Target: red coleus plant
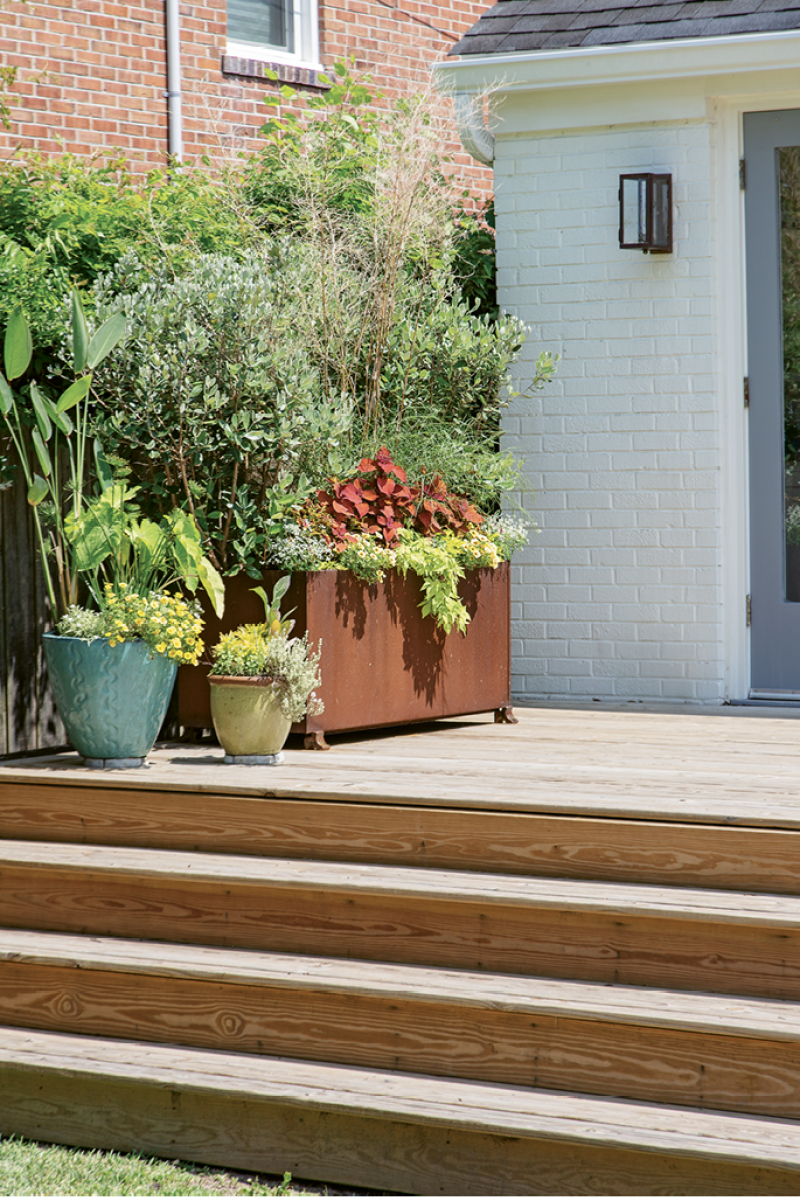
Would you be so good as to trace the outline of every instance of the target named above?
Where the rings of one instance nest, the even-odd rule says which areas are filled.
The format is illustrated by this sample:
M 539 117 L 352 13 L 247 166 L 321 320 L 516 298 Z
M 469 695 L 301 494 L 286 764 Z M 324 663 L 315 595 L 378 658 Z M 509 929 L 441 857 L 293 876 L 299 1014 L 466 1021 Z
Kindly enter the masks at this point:
M 402 528 L 413 528 L 427 537 L 448 528 L 458 534 L 467 534 L 470 528 L 481 524 L 484 519 L 467 499 L 449 491 L 442 477 L 436 474 L 417 485 L 409 486 L 405 471 L 393 462 L 387 448 L 381 447 L 374 459 L 362 458 L 356 476 L 346 481 L 332 479 L 328 490 L 319 490 L 315 499 L 307 503 L 301 517 L 303 525 L 318 529 L 340 549 L 360 534 L 367 533 L 381 537 L 389 547 L 395 543 Z

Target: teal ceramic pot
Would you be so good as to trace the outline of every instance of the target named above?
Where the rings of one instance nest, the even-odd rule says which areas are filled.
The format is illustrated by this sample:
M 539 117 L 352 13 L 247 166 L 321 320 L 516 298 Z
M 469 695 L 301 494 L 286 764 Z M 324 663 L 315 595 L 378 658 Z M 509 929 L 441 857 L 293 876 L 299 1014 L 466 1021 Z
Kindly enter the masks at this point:
M 56 704 L 71 743 L 90 766 L 103 767 L 141 766 L 154 743 L 164 719 L 171 695 L 177 668 L 175 663 L 163 655 L 152 655 L 145 642 L 137 640 L 110 647 L 108 639 L 84 640 L 47 633 L 43 640 L 48 672 Z

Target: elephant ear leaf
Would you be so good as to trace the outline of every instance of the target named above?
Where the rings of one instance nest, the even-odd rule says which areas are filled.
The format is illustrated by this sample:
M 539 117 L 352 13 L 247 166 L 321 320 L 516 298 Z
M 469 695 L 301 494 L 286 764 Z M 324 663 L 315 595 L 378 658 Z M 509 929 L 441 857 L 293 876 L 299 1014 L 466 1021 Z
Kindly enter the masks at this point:
M 74 369 L 76 373 L 83 371 L 86 366 L 89 340 L 87 326 L 79 294 L 74 290 L 71 295 L 71 319 L 73 346 L 73 357 Z
M 49 488 L 47 481 L 41 475 L 36 474 L 28 490 L 27 497 L 28 503 L 34 507 L 40 504 L 48 494 Z
M 209 560 L 204 555 L 198 566 L 198 573 L 200 582 L 207 594 L 217 617 L 223 617 L 225 605 L 225 589 L 224 582 L 220 574 Z
M 14 406 L 13 394 L 6 380 L 0 374 L 0 414 L 4 416 L 10 413 Z
M 10 314 L 6 330 L 4 345 L 4 360 L 6 379 L 10 381 L 18 378 L 26 373 L 32 357 L 32 342 L 29 328 L 21 309 L 18 305 Z
M 126 319 L 123 313 L 117 313 L 111 317 L 95 332 L 89 344 L 87 354 L 87 365 L 92 371 L 111 352 L 124 335 L 126 331 Z
M 36 455 L 45 476 L 48 477 L 52 474 L 52 464 L 47 446 L 43 440 L 38 429 L 34 428 L 31 433 L 31 437 Z

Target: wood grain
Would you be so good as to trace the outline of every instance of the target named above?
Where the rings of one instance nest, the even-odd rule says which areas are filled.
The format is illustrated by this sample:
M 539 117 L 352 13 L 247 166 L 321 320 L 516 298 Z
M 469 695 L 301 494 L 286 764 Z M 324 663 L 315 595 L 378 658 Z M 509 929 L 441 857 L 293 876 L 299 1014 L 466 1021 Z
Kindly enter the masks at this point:
M 715 825 L 800 829 L 800 781 L 797 770 L 795 714 L 785 709 L 662 707 L 647 713 L 645 707 L 576 705 L 521 708 L 518 726 L 497 726 L 490 717 L 447 720 L 417 729 L 338 738 L 332 755 L 315 757 L 291 748 L 281 768 L 222 767 L 221 753 L 205 747 L 173 746 L 154 751 L 149 771 L 114 773 L 114 789 L 143 789 L 144 781 L 162 791 L 280 797 L 513 811 Z M 58 756 L 48 761 L 32 760 L 0 768 L 0 779 L 10 783 L 54 781 L 85 787 L 108 787 L 108 777 L 81 767 L 77 756 Z
M 366 886 L 331 888 L 314 872 L 293 887 L 226 876 L 139 875 L 79 865 L 61 866 L 7 859 L 0 866 L 0 908 L 5 926 L 214 945 L 538 975 L 601 982 L 711 991 L 792 1000 L 800 999 L 800 932 L 791 914 L 769 913 L 768 898 L 749 897 L 750 913 L 736 913 L 742 894 L 707 894 L 730 899 L 728 909 L 683 911 L 679 902 L 624 907 L 619 901 L 603 910 L 601 898 L 564 900 L 564 908 L 543 892 L 512 903 L 488 889 L 459 897 L 438 893 L 432 880 L 426 893 L 370 892 Z
M 800 1151 L 795 1123 L 530 1090 L 361 1071 L 349 1068 L 155 1047 L 4 1030 L 0 1095 L 0 1130 L 51 1141 L 124 1149 L 251 1169 L 399 1191 L 456 1195 L 669 1194 L 796 1195 L 800 1188 Z
M 412 996 L 366 996 L 351 992 L 281 986 L 261 987 L 222 980 L 135 974 L 6 961 L 0 964 L 0 1022 L 13 1026 L 294 1058 L 630 1098 L 800 1119 L 800 1037 L 792 1041 L 663 1028 L 604 1020 L 578 1020 L 551 1014 L 492 1009 Z
M 318 857 L 337 862 L 374 863 L 544 875 L 567 879 L 622 880 L 642 883 L 687 885 L 793 894 L 800 894 L 800 831 L 619 820 L 468 809 L 254 797 L 204 793 L 201 801 L 188 793 L 141 789 L 94 788 L 55 784 L 14 784 L 0 781 L 0 837 L 184 850 L 302 858 Z

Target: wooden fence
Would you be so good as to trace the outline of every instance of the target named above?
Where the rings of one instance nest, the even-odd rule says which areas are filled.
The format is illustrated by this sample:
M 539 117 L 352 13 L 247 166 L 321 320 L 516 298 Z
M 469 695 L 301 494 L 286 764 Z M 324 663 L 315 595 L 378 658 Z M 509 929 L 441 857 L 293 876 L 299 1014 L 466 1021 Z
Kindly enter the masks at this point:
M 43 580 L 37 554 L 33 519 L 22 482 L 18 481 L 13 487 L 0 492 L 0 756 L 65 744 L 66 739 L 63 728 L 55 712 L 43 662 L 41 636 L 50 623 Z

